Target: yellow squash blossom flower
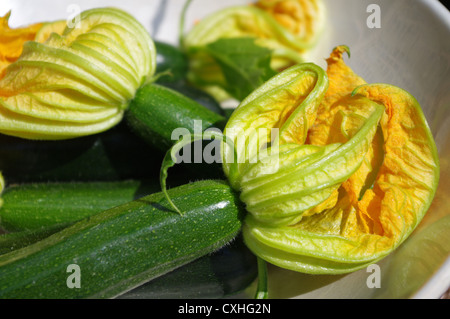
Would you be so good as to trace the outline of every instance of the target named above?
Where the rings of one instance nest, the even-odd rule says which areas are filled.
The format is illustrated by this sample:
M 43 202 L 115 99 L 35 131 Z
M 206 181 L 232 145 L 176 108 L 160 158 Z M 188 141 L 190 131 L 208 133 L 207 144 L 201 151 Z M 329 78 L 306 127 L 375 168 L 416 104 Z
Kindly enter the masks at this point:
M 2 40 L 2 46 L 9 46 L 4 40 L 15 34 L 15 39 L 7 40 L 14 44 L 4 58 L 9 64 L 4 63 L 0 79 L 0 133 L 31 139 L 66 139 L 101 132 L 115 125 L 121 120 L 129 102 L 134 96 L 138 88 L 145 84 L 154 73 L 156 64 L 154 43 L 145 29 L 136 19 L 124 11 L 113 8 L 97 8 L 80 13 L 79 25 L 68 26 L 65 21 L 37 24 L 24 29 L 12 30 L 7 27 L 7 17 L 3 19 Z
M 260 0 L 254 4 L 257 7 L 262 9 L 267 12 L 276 19 L 276 20 L 293 34 L 307 41 L 314 42 L 322 29 L 324 24 L 325 10 L 321 1 L 312 0 Z
M 267 1 L 261 0 L 250 5 L 244 6 L 232 6 L 213 13 L 204 18 L 189 31 L 182 39 L 182 46 L 189 58 L 190 69 L 188 75 L 189 80 L 197 86 L 210 93 L 219 100 L 223 100 L 229 97 L 227 93 L 223 91 L 225 76 L 217 62 L 207 49 L 208 46 L 222 39 L 230 39 L 245 38 L 254 39 L 256 45 L 270 50 L 270 67 L 278 72 L 290 66 L 300 63 L 307 62 L 310 50 L 314 48 L 319 39 L 325 24 L 325 8 L 321 0 L 285 0 Z
M 413 231 L 427 212 L 435 193 L 439 178 L 439 161 L 435 144 L 419 104 L 409 93 L 395 86 L 384 84 L 367 84 L 344 63 L 342 54 L 349 49 L 342 45 L 335 49 L 328 60 L 327 75 L 313 64 L 303 64 L 291 68 L 274 77 L 243 101 L 226 124 L 225 135 L 236 145 L 235 150 L 225 147 L 224 170 L 232 186 L 239 191 L 248 211 L 243 230 L 245 242 L 254 253 L 266 261 L 287 269 L 314 274 L 335 274 L 351 272 L 364 267 L 384 257 L 399 246 Z M 254 128 L 279 128 L 278 135 L 256 135 Z M 264 148 L 276 148 L 256 161 L 251 160 Z M 239 162 L 229 161 L 228 153 L 234 151 L 242 155 Z
M 33 41 L 38 31 L 42 26 L 42 23 L 33 24 L 27 27 L 14 29 L 10 28 L 8 23 L 10 16 L 10 11 L 4 17 L 0 17 L 0 78 L 3 77 L 3 73 L 7 66 L 18 59 L 22 52 L 23 48 L 23 44 L 27 41 Z

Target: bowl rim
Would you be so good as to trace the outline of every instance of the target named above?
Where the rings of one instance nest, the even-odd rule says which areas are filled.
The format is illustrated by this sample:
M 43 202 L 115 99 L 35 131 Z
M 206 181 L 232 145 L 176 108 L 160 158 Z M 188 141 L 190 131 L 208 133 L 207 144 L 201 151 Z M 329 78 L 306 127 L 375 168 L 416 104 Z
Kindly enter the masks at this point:
M 438 298 L 442 296 L 450 287 L 450 254 L 440 267 L 411 298 L 414 299 L 421 299 Z M 423 4 L 429 8 L 439 21 L 447 30 L 450 35 L 450 12 L 444 5 L 441 1 L 437 0 L 420 0 Z

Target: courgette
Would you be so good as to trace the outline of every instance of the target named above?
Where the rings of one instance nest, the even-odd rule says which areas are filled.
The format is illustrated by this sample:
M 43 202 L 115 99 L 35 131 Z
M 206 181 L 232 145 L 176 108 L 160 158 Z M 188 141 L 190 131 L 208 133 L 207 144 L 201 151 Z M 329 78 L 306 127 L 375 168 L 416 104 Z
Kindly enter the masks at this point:
M 110 208 L 129 202 L 133 200 L 158 191 L 160 187 L 156 181 L 148 180 L 122 180 L 124 181 L 89 182 L 34 183 L 8 186 L 2 196 L 4 204 L 0 209 L 0 226 L 5 230 L 10 231 L 37 230 L 63 225 L 67 225 Z
M 119 296 L 127 291 L 216 250 L 235 238 L 241 229 L 243 210 L 237 196 L 226 182 L 209 180 L 187 184 L 169 190 L 170 197 L 182 211 L 183 216 L 174 212 L 162 192 L 152 194 L 142 198 L 105 211 L 76 223 L 34 244 L 0 256 L 0 298 L 103 298 Z M 70 285 L 70 280 L 74 280 L 74 286 Z
M 124 122 L 105 132 L 95 135 L 60 141 L 37 141 L 8 136 L 0 134 L 0 171 L 2 171 L 7 184 L 22 183 L 45 182 L 88 181 L 114 181 L 122 179 L 149 178 L 159 175 L 159 166 L 164 155 L 156 149 L 151 147 L 131 132 Z
M 35 230 L 26 230 L 18 232 L 6 233 L 0 233 L 0 255 L 22 248 L 37 242 L 63 229 L 67 225 L 58 225 L 58 226 L 41 229 Z
M 179 136 L 173 137 L 172 135 L 176 129 L 183 130 L 193 133 L 196 129 L 201 132 L 209 128 L 214 128 L 222 129 L 226 122 L 226 118 L 212 111 L 190 98 L 170 88 L 155 83 L 151 83 L 144 86 L 138 90 L 135 97 L 130 103 L 125 115 L 125 119 L 131 129 L 138 136 L 151 145 L 165 152 L 172 146 Z
M 188 264 L 132 290 L 119 297 L 121 299 L 182 299 L 221 298 L 235 296 L 249 286 L 255 279 L 257 275 L 257 267 L 256 258 L 245 245 L 241 237 L 239 235 L 231 244 L 224 247 L 210 255 L 202 257 Z
M 161 85 L 165 86 L 176 91 L 193 100 L 202 105 L 208 109 L 224 117 L 226 114 L 225 110 L 217 100 L 209 94 L 202 90 L 193 86 L 185 81 L 180 81 L 173 83 L 162 83 Z
M 120 296 L 119 299 L 162 299 L 220 298 L 237 294 L 246 288 L 255 280 L 257 273 L 256 258 L 244 244 L 242 239 L 239 235 L 234 241 L 210 255 L 204 256 L 155 279 Z M 13 251 L 37 242 L 61 230 L 61 226 L 39 230 L 15 232 L 0 235 L 0 255 Z

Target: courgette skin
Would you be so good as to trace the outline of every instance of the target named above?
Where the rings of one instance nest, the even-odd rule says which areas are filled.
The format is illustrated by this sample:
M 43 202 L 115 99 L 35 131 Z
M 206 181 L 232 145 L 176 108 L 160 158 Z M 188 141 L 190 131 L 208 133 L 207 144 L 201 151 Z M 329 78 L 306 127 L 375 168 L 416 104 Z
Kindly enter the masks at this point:
M 26 230 L 18 232 L 8 233 L 4 233 L 0 234 L 0 255 L 22 248 L 39 241 L 61 230 L 67 226 L 65 225 L 61 225 L 52 227 L 36 230 Z
M 164 86 L 174 90 L 180 93 L 202 105 L 208 109 L 222 116 L 226 116 L 226 111 L 222 107 L 219 102 L 216 101 L 216 99 L 204 91 L 189 84 L 185 81 L 179 81 L 174 83 L 160 83 Z
M 158 150 L 151 147 L 131 132 L 124 122 L 104 133 L 63 141 L 36 141 L 7 136 L 0 134 L 0 171 L 2 171 L 7 184 L 22 183 L 47 182 L 85 181 L 114 181 L 122 179 L 144 178 L 157 177 L 159 173 L 159 167 L 164 154 Z
M 196 121 L 199 121 L 199 129 L 202 131 L 212 127 L 223 129 L 226 119 L 222 116 L 208 109 L 199 103 L 172 89 L 155 83 L 150 83 L 140 88 L 137 92 L 135 97 L 130 103 L 125 115 L 125 119 L 133 132 L 140 137 L 150 145 L 165 152 L 171 147 L 180 136 L 176 136 L 175 140 L 171 137 L 174 130 L 182 128 L 194 134 Z
M 243 210 L 237 196 L 225 181 L 198 181 L 197 182 L 170 189 L 169 194 L 171 198 L 184 214 L 180 215 L 172 211 L 163 193 L 159 192 L 103 212 L 81 221 L 37 243 L 4 255 L 0 256 L 0 298 L 105 298 L 118 296 L 127 291 L 218 249 L 236 237 L 241 230 Z M 67 267 L 72 264 L 80 266 L 80 288 L 68 288 L 67 283 L 68 276 Z
M 188 264 L 132 290 L 119 297 L 121 299 L 183 299 L 222 298 L 234 295 L 244 290 L 256 279 L 257 273 L 257 269 L 256 258 L 244 244 L 240 235 L 233 242 L 210 255 L 202 257 Z
M 123 204 L 152 193 L 159 191 L 160 187 L 158 181 L 124 180 L 115 182 L 70 182 L 48 183 L 34 183 L 8 186 L 2 195 L 4 203 L 0 210 L 0 226 L 7 231 L 38 230 L 57 226 L 70 224 L 105 210 Z

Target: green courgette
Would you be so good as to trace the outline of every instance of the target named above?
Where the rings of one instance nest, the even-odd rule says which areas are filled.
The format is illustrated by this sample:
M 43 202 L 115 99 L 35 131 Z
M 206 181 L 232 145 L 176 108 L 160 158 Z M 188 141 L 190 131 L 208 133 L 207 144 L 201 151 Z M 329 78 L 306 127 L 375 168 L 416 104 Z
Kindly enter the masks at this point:
M 60 141 L 37 141 L 8 136 L 0 134 L 0 171 L 2 171 L 7 184 L 41 182 L 92 181 L 114 181 L 122 179 L 149 178 L 158 176 L 163 154 L 143 141 L 130 131 L 126 124 L 123 123 L 107 131 L 95 135 Z
M 18 232 L 6 233 L 0 233 L 0 255 L 22 248 L 37 242 L 63 229 L 66 226 L 64 225 L 35 230 L 26 230 Z
M 170 197 L 184 214 L 180 215 L 173 211 L 162 192 L 156 193 L 97 214 L 74 224 L 36 243 L 0 256 L 0 298 L 103 298 L 119 296 L 127 291 L 192 261 L 215 251 L 236 237 L 241 228 L 243 210 L 237 196 L 225 181 L 209 181 L 196 182 L 170 189 Z
M 82 182 L 34 183 L 8 186 L 2 196 L 4 203 L 0 210 L 0 226 L 5 230 L 10 231 L 36 230 L 63 225 L 67 225 L 110 208 L 123 204 L 152 193 L 159 191 L 160 187 L 156 181 L 132 180 L 125 180 L 114 182 Z
M 172 89 L 197 102 L 205 107 L 210 110 L 224 117 L 226 114 L 225 110 L 217 100 L 209 94 L 202 90 L 184 81 L 180 81 L 173 83 L 160 83 L 164 86 Z
M 197 130 L 201 132 L 209 128 L 214 128 L 222 129 L 226 122 L 226 118 L 208 109 L 202 105 L 188 97 L 172 89 L 153 83 L 144 86 L 138 90 L 135 97 L 130 103 L 125 115 L 126 121 L 132 130 L 145 141 L 151 145 L 165 152 L 177 141 L 184 130 L 193 133 Z M 178 128 L 180 134 L 173 135 Z
M 210 255 L 202 257 L 192 262 L 169 273 L 147 283 L 119 297 L 121 299 L 181 299 L 222 298 L 236 295 L 248 287 L 255 279 L 257 275 L 257 267 L 256 258 L 245 245 L 240 235 L 239 236 L 231 244 L 224 247 Z

